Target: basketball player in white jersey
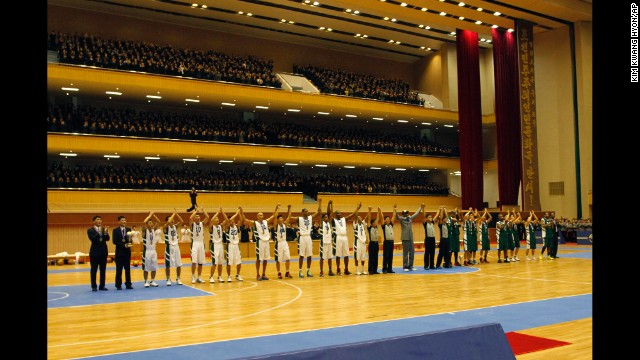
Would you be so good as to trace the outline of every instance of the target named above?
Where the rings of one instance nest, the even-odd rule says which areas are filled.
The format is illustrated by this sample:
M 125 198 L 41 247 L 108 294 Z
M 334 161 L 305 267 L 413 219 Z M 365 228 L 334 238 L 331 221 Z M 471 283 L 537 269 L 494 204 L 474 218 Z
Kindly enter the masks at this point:
M 367 258 L 367 242 L 366 227 L 370 220 L 370 216 L 372 207 L 369 205 L 367 217 L 363 220 L 361 216 L 357 215 L 353 223 L 354 233 L 354 257 L 356 268 L 356 275 L 368 275 L 368 273 L 364 266 L 365 262 Z M 360 265 L 363 268 L 360 271 Z
M 289 271 L 290 267 L 290 250 L 287 241 L 287 224 L 289 223 L 291 214 L 291 205 L 288 205 L 287 217 L 285 221 L 282 215 L 277 215 L 276 220 L 274 220 L 273 228 L 274 228 L 276 240 L 274 250 L 277 272 L 278 270 L 278 278 L 282 280 L 281 267 L 280 263 L 284 262 L 286 271 L 284 277 L 287 278 L 292 278 Z
M 302 268 L 305 256 L 307 259 L 307 277 L 313 277 L 310 270 L 312 258 L 313 245 L 311 237 L 311 231 L 313 220 L 321 211 L 322 198 L 318 199 L 318 208 L 316 212 L 312 214 L 309 214 L 306 208 L 302 209 L 302 215 L 298 217 L 291 217 L 290 220 L 297 223 L 299 232 L 298 242 L 299 264 L 299 277 L 304 279 L 304 277 Z
M 355 211 L 344 218 L 340 211 L 335 211 L 335 216 L 333 220 L 332 229 L 334 237 L 334 242 L 335 246 L 334 248 L 336 259 L 337 275 L 342 275 L 340 267 L 340 257 L 344 258 L 345 275 L 349 275 L 351 274 L 348 269 L 349 255 L 349 248 L 347 234 L 347 221 L 357 215 L 362 203 L 359 203 Z
M 327 212 L 322 215 L 322 221 L 320 229 L 321 239 L 319 248 L 320 256 L 320 277 L 324 277 L 324 273 L 323 269 L 324 265 L 324 260 L 327 259 L 329 269 L 328 276 L 335 276 L 335 274 L 332 270 L 332 259 L 334 258 L 333 243 L 333 238 L 331 221 L 333 210 L 332 204 L 332 200 L 329 200 L 327 207 Z
M 144 220 L 142 228 L 142 244 L 143 248 L 142 261 L 143 275 L 145 283 L 143 287 L 147 287 L 151 286 L 156 287 L 159 285 L 154 281 L 158 265 L 158 259 L 156 249 L 156 245 L 162 236 L 158 237 L 155 230 L 156 225 L 151 218 L 154 216 L 153 210 Z M 149 273 L 151 273 L 151 282 L 148 281 Z
M 243 223 L 248 227 L 253 229 L 253 240 L 255 243 L 256 261 L 255 265 L 256 267 L 257 281 L 265 280 L 269 280 L 266 276 L 266 272 L 267 262 L 270 258 L 270 248 L 269 243 L 271 239 L 271 229 L 269 225 L 273 220 L 277 218 L 277 215 L 280 204 L 277 204 L 272 216 L 265 220 L 262 212 L 257 213 L 257 221 L 246 219 L 242 212 L 242 216 L 244 220 Z M 262 275 L 260 275 L 260 262 L 262 262 Z
M 183 285 L 180 278 L 182 263 L 181 258 L 181 254 L 179 246 L 179 237 L 177 229 L 183 222 L 183 220 L 179 214 L 178 215 L 174 208 L 174 213 L 170 216 L 166 216 L 166 222 L 163 227 L 164 232 L 165 250 L 165 271 L 167 280 L 166 285 L 171 287 L 171 267 L 176 268 L 176 283 L 179 285 Z M 179 221 L 175 223 L 173 218 L 177 217 Z
M 222 208 L 221 206 L 219 210 L 211 219 L 212 226 L 210 229 L 210 244 L 209 248 L 211 255 L 212 261 L 209 283 L 215 283 L 214 277 L 215 269 L 217 266 L 218 274 L 218 282 L 222 283 L 224 280 L 222 277 L 222 269 L 223 265 L 226 265 L 226 260 L 223 239 L 223 235 L 226 231 L 230 223 L 232 223 L 238 215 L 239 210 L 230 218 L 228 218 Z M 223 219 L 221 225 L 218 217 L 222 213 Z
M 228 223 L 229 226 L 226 233 L 228 242 L 227 253 L 227 276 L 228 274 L 227 282 L 233 281 L 230 274 L 231 266 L 236 266 L 236 275 L 235 277 L 237 281 L 243 281 L 242 275 L 240 275 L 242 258 L 241 260 L 241 253 L 239 247 L 240 238 L 239 227 L 244 221 L 242 214 L 242 209 L 240 206 L 236 214 L 240 216 L 237 224 L 233 220 Z
M 191 268 L 192 278 L 192 283 L 204 283 L 204 280 L 201 279 L 202 267 L 205 261 L 205 253 L 204 236 L 205 230 L 208 225 L 210 218 L 207 212 L 203 208 L 197 207 L 193 211 L 190 217 L 190 227 L 192 232 L 191 255 L 191 260 L 192 264 Z M 204 220 L 202 222 L 199 211 L 203 212 L 205 216 Z M 196 267 L 197 269 L 197 279 L 195 275 Z

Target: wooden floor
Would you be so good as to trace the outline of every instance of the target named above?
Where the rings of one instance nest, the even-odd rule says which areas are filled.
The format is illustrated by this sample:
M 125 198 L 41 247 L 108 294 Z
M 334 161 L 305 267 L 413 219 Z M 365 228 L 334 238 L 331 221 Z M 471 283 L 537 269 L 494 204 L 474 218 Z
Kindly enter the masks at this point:
M 242 272 L 245 282 L 190 284 L 190 266 L 183 266 L 182 280 L 186 285 L 212 292 L 216 295 L 128 302 L 48 309 L 48 359 L 59 359 L 91 356 L 244 338 L 412 317 L 592 293 L 592 258 L 571 258 L 569 254 L 591 250 L 591 246 L 563 246 L 558 254 L 561 258 L 556 260 L 526 261 L 523 250 L 520 254 L 521 261 L 514 264 L 497 264 L 496 251 L 490 251 L 489 264 L 476 265 L 479 271 L 446 275 L 395 275 L 319 277 L 319 262 L 314 259 L 312 268 L 315 278 L 276 280 L 275 264 L 269 262 L 267 275 L 276 281 L 255 282 L 255 265 L 243 263 Z M 569 345 L 517 356 L 518 360 L 567 359 L 592 359 L 592 318 L 553 324 L 517 332 L 570 342 Z M 67 265 L 62 267 L 50 266 L 47 281 L 49 286 L 66 285 L 83 285 L 90 291 L 88 271 L 51 271 L 63 269 L 83 269 L 88 265 Z M 317 310 L 339 302 L 345 302 L 339 314 Z M 115 270 L 107 270 L 107 284 L 111 291 L 116 291 L 113 282 Z M 164 266 L 161 266 L 156 278 L 161 286 L 165 286 Z M 140 268 L 132 268 L 133 281 L 141 281 L 143 276 Z M 423 268 L 422 252 L 416 252 L 415 266 Z M 297 260 L 291 264 L 292 274 L 297 276 Z M 208 279 L 210 266 L 205 266 L 202 277 Z M 401 266 L 402 259 L 396 255 L 393 266 Z M 153 291 L 139 286 L 129 292 Z M 349 270 L 355 271 L 351 257 Z M 545 317 L 543 312 L 531 317 Z

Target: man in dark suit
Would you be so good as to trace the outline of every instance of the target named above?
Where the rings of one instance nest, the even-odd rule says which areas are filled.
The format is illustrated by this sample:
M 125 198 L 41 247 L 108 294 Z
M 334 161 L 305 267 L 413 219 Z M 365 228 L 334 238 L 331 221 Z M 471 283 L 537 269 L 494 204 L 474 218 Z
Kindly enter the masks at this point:
M 99 289 L 104 291 L 109 290 L 105 287 L 106 267 L 108 253 L 107 242 L 110 238 L 108 231 L 108 226 L 102 227 L 102 218 L 98 215 L 93 217 L 94 225 L 87 230 L 88 237 L 91 242 L 91 245 L 89 253 L 90 257 L 90 274 L 92 291 L 97 291 L 98 287 L 96 283 L 96 277 L 98 269 L 100 270 L 100 284 Z
M 191 203 L 191 207 L 185 211 L 190 212 L 197 208 L 197 199 L 196 201 L 197 195 L 198 195 L 196 190 L 193 186 L 189 194 Z
M 118 217 L 119 226 L 113 229 L 112 236 L 112 240 L 115 246 L 115 260 L 116 266 L 115 285 L 117 290 L 122 290 L 122 272 L 124 269 L 125 275 L 125 285 L 127 289 L 133 289 L 131 279 L 130 269 L 131 251 L 132 244 L 131 237 L 131 228 L 126 227 L 126 217 L 122 215 Z

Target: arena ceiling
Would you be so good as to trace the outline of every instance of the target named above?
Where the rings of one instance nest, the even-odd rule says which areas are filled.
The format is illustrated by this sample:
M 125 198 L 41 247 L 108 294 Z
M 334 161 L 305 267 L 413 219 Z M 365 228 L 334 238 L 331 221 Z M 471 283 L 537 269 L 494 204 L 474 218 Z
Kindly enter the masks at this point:
M 534 31 L 541 32 L 566 26 L 572 22 L 592 20 L 592 0 L 513 0 L 491 1 L 469 0 L 462 1 L 446 0 L 271 0 L 193 0 L 189 2 L 176 0 L 48 0 L 51 4 L 122 15 L 168 23 L 330 49 L 412 63 L 434 51 L 439 51 L 443 43 L 455 43 L 455 32 L 457 28 L 478 32 L 480 39 L 491 40 L 491 26 L 497 26 L 502 29 L 514 29 L 514 20 L 525 20 L 535 24 Z M 480 46 L 488 48 L 491 44 L 480 40 Z

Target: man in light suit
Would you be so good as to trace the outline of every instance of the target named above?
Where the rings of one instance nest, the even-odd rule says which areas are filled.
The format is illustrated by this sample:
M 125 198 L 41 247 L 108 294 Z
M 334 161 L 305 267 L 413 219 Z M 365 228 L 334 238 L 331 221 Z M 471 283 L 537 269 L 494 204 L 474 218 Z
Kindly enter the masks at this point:
M 130 269 L 131 253 L 132 240 L 131 239 L 131 228 L 126 227 L 126 217 L 122 215 L 118 217 L 119 226 L 113 229 L 112 236 L 112 240 L 115 246 L 115 260 L 116 266 L 115 285 L 117 290 L 122 290 L 122 272 L 124 269 L 125 277 L 125 285 L 127 289 L 133 289 L 131 279 Z
M 108 226 L 102 227 L 102 219 L 99 215 L 95 215 L 93 218 L 94 225 L 87 230 L 88 237 L 91 242 L 91 245 L 89 253 L 90 257 L 90 274 L 92 291 L 97 291 L 98 287 L 96 283 L 96 277 L 98 269 L 100 270 L 100 282 L 99 289 L 104 291 L 108 290 L 105 286 L 106 266 L 108 254 L 107 242 L 110 238 L 108 231 Z

